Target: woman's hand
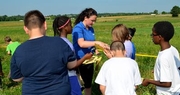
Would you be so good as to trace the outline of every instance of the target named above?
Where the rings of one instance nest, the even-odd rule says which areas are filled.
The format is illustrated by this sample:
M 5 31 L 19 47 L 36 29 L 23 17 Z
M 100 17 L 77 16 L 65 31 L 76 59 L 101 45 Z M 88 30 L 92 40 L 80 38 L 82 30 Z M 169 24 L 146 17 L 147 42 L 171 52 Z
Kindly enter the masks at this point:
M 99 41 L 95 41 L 95 45 L 96 44 L 103 48 L 104 49 L 110 49 L 109 45 L 103 42 Z

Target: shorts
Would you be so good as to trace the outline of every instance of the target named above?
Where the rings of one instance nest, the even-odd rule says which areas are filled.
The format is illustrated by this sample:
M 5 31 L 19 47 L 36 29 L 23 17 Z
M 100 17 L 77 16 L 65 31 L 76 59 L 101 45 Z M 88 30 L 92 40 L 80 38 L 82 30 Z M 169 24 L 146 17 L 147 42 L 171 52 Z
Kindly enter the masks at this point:
M 71 87 L 71 95 L 82 95 L 81 88 L 78 81 L 78 77 L 76 76 L 69 76 L 70 83 Z
M 84 83 L 84 87 L 87 88 L 91 88 L 93 75 L 94 71 L 94 64 L 93 63 L 91 64 L 81 64 L 79 67 L 79 72 L 81 76 Z

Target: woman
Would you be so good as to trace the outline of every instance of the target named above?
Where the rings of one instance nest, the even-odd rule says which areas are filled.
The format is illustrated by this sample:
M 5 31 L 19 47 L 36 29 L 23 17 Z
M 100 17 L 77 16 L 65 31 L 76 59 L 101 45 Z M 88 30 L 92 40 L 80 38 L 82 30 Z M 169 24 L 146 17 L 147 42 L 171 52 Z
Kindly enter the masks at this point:
M 87 8 L 80 13 L 75 21 L 75 25 L 73 29 L 72 35 L 73 39 L 73 44 L 77 58 L 77 59 L 81 59 L 86 53 L 93 52 L 95 44 L 97 44 L 105 48 L 106 44 L 100 41 L 95 41 L 95 37 L 94 32 L 93 25 L 96 21 L 97 16 L 97 12 L 92 8 Z M 84 88 L 85 95 L 91 95 L 91 87 L 93 75 L 94 70 L 94 66 L 93 63 L 91 64 L 83 64 L 79 66 L 79 72 L 84 82 L 85 90 Z

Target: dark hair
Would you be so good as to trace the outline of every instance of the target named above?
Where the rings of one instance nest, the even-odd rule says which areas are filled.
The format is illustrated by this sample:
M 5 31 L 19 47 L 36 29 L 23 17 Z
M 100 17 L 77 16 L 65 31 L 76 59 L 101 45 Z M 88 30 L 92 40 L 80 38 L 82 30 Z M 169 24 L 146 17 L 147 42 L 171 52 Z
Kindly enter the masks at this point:
M 77 17 L 74 23 L 75 25 L 84 20 L 85 17 L 89 18 L 90 16 L 95 15 L 97 16 L 97 12 L 92 8 L 87 8 L 81 12 Z
M 159 35 L 160 35 L 165 39 L 163 40 L 168 41 L 173 37 L 174 33 L 174 28 L 172 24 L 170 22 L 166 21 L 158 21 L 160 22 L 156 22 L 153 27 L 153 32 L 155 32 Z
M 12 41 L 10 37 L 8 36 L 7 35 L 4 39 L 5 42 L 9 42 Z
M 129 34 L 133 37 L 136 31 L 136 28 L 128 28 L 129 32 Z
M 115 50 L 113 51 L 119 50 L 125 51 L 123 50 L 125 50 L 125 46 L 124 46 L 123 42 L 119 41 L 113 41 L 110 46 L 110 50 Z
M 68 21 L 70 20 L 70 18 L 65 16 L 58 16 L 60 17 L 56 17 L 53 22 L 53 26 L 54 36 L 58 36 L 59 35 L 60 36 L 61 31 L 63 27 L 67 25 Z
M 45 17 L 44 16 L 40 11 L 36 10 L 32 10 L 30 11 L 25 14 L 24 23 L 24 24 L 28 29 L 37 28 L 41 28 L 43 25 L 45 21 Z

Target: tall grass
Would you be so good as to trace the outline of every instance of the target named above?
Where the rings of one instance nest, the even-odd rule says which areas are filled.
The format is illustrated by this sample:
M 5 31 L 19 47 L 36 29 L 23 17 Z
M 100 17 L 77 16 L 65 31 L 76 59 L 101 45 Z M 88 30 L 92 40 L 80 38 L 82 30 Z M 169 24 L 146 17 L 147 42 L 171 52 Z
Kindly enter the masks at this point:
M 107 43 L 110 44 L 111 40 L 111 30 L 116 24 L 120 23 L 124 24 L 128 27 L 134 27 L 136 28 L 136 32 L 134 37 L 132 41 L 134 42 L 136 49 L 137 54 L 142 54 L 157 55 L 157 54 L 159 50 L 159 46 L 158 45 L 154 45 L 151 39 L 150 35 L 152 31 L 152 27 L 155 22 L 164 20 L 172 22 L 174 26 L 175 30 L 175 34 L 171 41 L 170 41 L 173 46 L 175 46 L 180 52 L 180 45 L 178 41 L 180 37 L 180 26 L 179 17 L 175 18 L 170 17 L 172 16 L 166 15 L 158 15 L 154 16 L 146 15 L 143 15 L 139 16 L 124 16 L 106 17 L 102 17 L 97 19 L 97 21 L 94 26 L 96 39 Z M 4 90 L 0 91 L 0 95 L 20 95 L 21 93 L 21 83 L 17 86 L 13 86 L 9 87 L 9 85 L 10 81 L 6 78 L 8 74 L 9 70 L 10 59 L 11 57 L 6 54 L 5 49 L 6 44 L 4 42 L 4 37 L 8 35 L 9 36 L 15 41 L 16 40 L 20 42 L 24 42 L 28 39 L 28 35 L 26 35 L 23 29 L 23 22 L 19 21 L 15 21 L 17 22 L 0 22 L 0 39 L 1 37 L 0 44 L 0 55 L 2 59 L 3 70 L 5 74 L 4 78 L 3 79 L 3 89 Z M 155 59 L 154 57 L 150 57 L 136 56 L 136 60 L 138 63 L 140 70 L 141 76 L 145 78 L 153 78 L 152 70 L 153 70 Z M 154 95 L 155 93 L 155 86 L 153 85 L 149 85 L 148 87 L 144 87 L 140 85 L 138 89 L 137 90 L 137 94 L 140 95 Z M 92 91 L 93 89 L 93 95 L 101 95 L 100 91 L 99 90 L 98 85 L 93 82 Z M 52 23 L 52 21 L 47 21 L 48 26 L 47 35 L 49 36 L 53 36 Z M 104 64 L 102 63 L 107 60 L 107 59 L 102 52 L 101 55 L 103 58 L 100 64 L 100 65 Z M 98 70 L 94 72 L 94 77 L 93 81 L 95 79 L 97 74 L 98 74 Z M 71 34 L 67 37 L 71 40 Z

